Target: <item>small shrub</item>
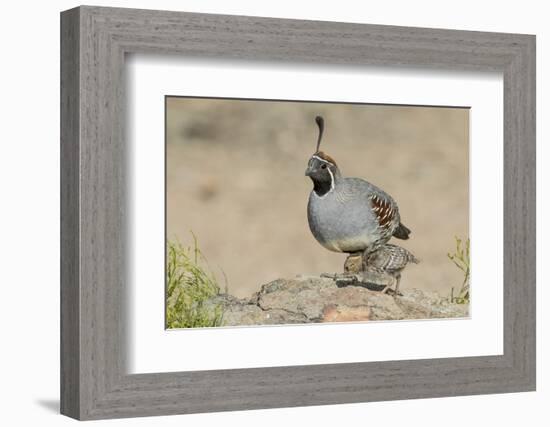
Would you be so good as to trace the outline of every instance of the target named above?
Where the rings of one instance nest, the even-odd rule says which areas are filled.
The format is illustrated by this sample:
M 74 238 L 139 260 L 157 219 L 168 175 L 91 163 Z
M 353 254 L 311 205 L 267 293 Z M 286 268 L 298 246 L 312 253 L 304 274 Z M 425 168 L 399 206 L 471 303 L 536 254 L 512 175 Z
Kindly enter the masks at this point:
M 457 296 L 454 296 L 454 288 L 451 289 L 451 302 L 462 304 L 469 303 L 470 299 L 470 238 L 463 242 L 460 238 L 456 237 L 455 238 L 456 245 L 454 253 L 448 253 L 447 256 L 464 274 L 464 279 Z
M 208 299 L 220 293 L 220 288 L 214 275 L 209 270 L 207 263 L 198 246 L 196 238 L 193 234 L 193 247 L 185 247 L 178 242 L 167 242 L 167 267 L 166 272 L 167 276 L 166 301 L 166 328 L 191 328 L 221 326 L 223 313 L 220 305 L 204 305 Z

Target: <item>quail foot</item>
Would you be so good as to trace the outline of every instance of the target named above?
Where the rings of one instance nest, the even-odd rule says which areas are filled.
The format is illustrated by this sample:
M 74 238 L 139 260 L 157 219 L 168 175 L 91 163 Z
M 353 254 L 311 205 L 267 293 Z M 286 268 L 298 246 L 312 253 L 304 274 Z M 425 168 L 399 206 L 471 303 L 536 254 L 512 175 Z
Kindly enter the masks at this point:
M 398 207 L 392 197 L 379 188 L 367 181 L 360 178 L 344 177 L 334 159 L 319 149 L 324 130 L 324 119 L 318 115 L 315 120 L 319 129 L 316 152 L 310 158 L 305 173 L 313 182 L 313 188 L 309 196 L 307 213 L 310 230 L 317 241 L 328 250 L 345 253 L 356 253 L 363 252 L 365 256 L 387 242 L 393 236 L 400 239 L 409 239 L 410 230 L 401 223 Z
M 321 277 L 331 278 L 339 284 L 346 285 L 367 284 L 374 285 L 379 288 L 382 287 L 381 293 L 388 293 L 393 288 L 394 295 L 400 295 L 399 290 L 399 286 L 402 272 L 409 263 L 419 263 L 419 261 L 411 252 L 406 249 L 396 245 L 387 243 L 379 246 L 372 252 L 368 253 L 362 253 L 358 256 L 351 256 L 358 265 L 354 265 L 353 270 L 342 273 L 322 273 Z

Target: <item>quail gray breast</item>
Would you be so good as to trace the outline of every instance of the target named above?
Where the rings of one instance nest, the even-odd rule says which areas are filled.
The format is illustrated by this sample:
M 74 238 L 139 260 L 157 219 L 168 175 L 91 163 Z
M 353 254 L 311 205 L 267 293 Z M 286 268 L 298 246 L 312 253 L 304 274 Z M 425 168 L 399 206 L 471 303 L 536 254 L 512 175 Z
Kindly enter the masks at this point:
M 319 149 L 324 129 L 324 119 L 317 115 L 316 120 L 319 130 L 316 151 L 309 160 L 305 175 L 311 178 L 313 182 L 313 188 L 309 197 L 307 213 L 310 230 L 317 241 L 327 249 L 337 252 L 352 253 L 360 252 L 371 253 L 377 248 L 386 243 L 392 236 L 404 240 L 409 238 L 410 230 L 401 223 L 398 206 L 392 197 L 379 188 L 365 180 L 358 178 L 344 177 L 334 159 Z

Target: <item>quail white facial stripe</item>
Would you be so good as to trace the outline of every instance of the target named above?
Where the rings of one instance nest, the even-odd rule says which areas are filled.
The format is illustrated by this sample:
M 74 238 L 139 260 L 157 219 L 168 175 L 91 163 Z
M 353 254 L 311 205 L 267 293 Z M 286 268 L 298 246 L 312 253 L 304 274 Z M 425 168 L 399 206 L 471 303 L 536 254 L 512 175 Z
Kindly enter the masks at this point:
M 331 191 L 334 190 L 334 176 L 331 170 L 329 169 L 331 168 L 327 168 L 328 171 L 330 175 L 331 179 Z M 330 163 L 329 161 L 328 163 Z

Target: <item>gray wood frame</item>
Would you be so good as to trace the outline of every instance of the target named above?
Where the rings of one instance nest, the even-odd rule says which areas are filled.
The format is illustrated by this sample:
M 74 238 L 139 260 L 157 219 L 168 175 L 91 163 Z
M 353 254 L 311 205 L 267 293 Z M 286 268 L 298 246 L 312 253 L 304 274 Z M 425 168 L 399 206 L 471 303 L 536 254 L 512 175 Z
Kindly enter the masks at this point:
M 535 36 L 523 35 L 217 15 L 93 7 L 84 6 L 61 13 L 61 412 L 78 420 L 315 405 L 535 390 Z M 327 64 L 412 66 L 456 70 L 486 70 L 503 72 L 504 80 L 504 355 L 495 356 L 204 371 L 127 375 L 125 368 L 125 341 L 126 225 L 124 109 L 125 98 L 124 55 L 133 52 L 201 57 L 255 59 Z

